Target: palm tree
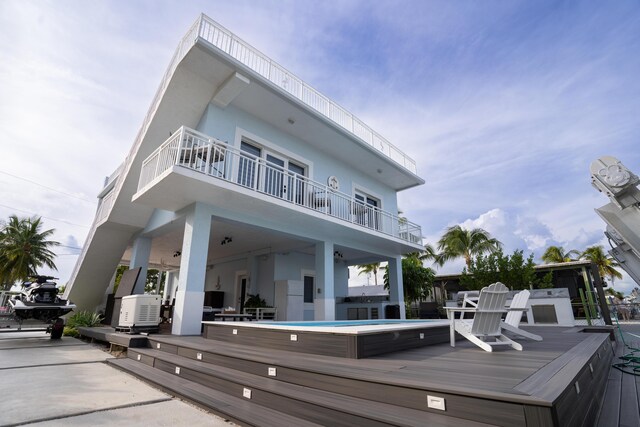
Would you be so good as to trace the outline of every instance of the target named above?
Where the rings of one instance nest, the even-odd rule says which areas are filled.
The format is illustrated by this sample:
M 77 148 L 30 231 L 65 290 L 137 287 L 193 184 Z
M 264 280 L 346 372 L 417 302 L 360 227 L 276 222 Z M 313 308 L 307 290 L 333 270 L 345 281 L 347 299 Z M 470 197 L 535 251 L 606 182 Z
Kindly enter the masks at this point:
M 502 248 L 502 243 L 493 237 L 486 231 L 480 228 L 476 228 L 471 230 L 464 229 L 458 224 L 447 229 L 444 234 L 438 242 L 438 249 L 440 253 L 438 256 L 438 262 L 441 266 L 445 262 L 455 258 L 464 257 L 467 269 L 471 267 L 471 261 L 473 257 L 486 253 L 492 253 Z
M 54 262 L 55 254 L 50 248 L 60 245 L 58 242 L 47 240 L 54 234 L 54 229 L 41 231 L 41 218 L 19 218 L 15 215 L 11 215 L 0 231 L 0 282 L 13 284 L 17 280 L 25 280 L 30 276 L 37 274 L 37 269 L 44 266 L 57 270 Z
M 363 264 L 356 267 L 360 270 L 359 271 L 358 275 L 365 274 L 373 274 L 375 286 L 378 286 L 377 274 L 380 268 L 380 263 L 371 263 L 369 264 Z
M 601 245 L 596 245 L 587 248 L 581 255 L 581 257 L 585 258 L 595 264 L 598 268 L 599 273 L 602 278 L 606 277 L 610 277 L 613 283 L 614 278 L 622 279 L 622 274 L 616 269 L 619 265 L 613 258 L 605 254 L 604 249 Z
M 580 254 L 577 250 L 570 250 L 565 253 L 563 247 L 559 246 L 549 246 L 545 251 L 541 258 L 544 262 L 548 264 L 555 263 L 562 263 L 566 262 L 575 261 Z
M 425 245 L 425 250 L 419 255 L 419 259 L 423 261 L 432 261 L 432 263 L 441 266 L 445 263 L 441 260 L 441 254 L 437 252 L 437 251 L 433 245 L 429 243 Z

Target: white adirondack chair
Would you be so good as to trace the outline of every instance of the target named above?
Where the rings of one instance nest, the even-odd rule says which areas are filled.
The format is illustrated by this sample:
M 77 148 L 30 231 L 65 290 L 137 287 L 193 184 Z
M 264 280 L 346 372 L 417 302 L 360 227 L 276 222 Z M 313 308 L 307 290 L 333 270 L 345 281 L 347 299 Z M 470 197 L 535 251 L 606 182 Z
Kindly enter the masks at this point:
M 457 332 L 468 340 L 486 351 L 491 352 L 494 346 L 503 346 L 507 345 L 519 351 L 523 350 L 522 345 L 505 336 L 502 332 L 501 323 L 501 315 L 507 312 L 505 305 L 508 289 L 504 284 L 497 282 L 481 290 L 477 302 L 465 301 L 464 306 L 460 308 L 454 307 L 446 307 L 450 321 L 450 338 L 451 346 L 455 348 L 455 332 Z M 474 314 L 474 319 L 456 319 L 455 312 L 470 312 Z M 467 302 L 476 306 L 472 307 L 465 306 Z
M 530 339 L 537 341 L 542 341 L 542 337 L 538 335 L 520 329 L 519 326 L 522 316 L 522 312 L 527 310 L 526 306 L 530 295 L 529 290 L 522 290 L 515 295 L 510 305 L 509 310 L 504 321 L 502 323 L 502 328 L 511 333 Z

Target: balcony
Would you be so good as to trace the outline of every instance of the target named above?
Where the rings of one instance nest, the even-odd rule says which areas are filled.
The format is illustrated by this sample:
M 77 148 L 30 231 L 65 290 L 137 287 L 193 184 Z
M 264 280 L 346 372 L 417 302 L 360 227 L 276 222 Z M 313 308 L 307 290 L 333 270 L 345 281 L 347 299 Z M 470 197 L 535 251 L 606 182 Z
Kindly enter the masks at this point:
M 347 131 L 351 134 L 378 151 L 413 174 L 418 174 L 415 161 L 378 133 L 347 110 L 328 98 L 248 43 L 242 40 L 206 15 L 202 15 L 197 22 L 198 30 L 198 37 L 260 76 L 280 90 L 288 94 Z
M 319 215 L 337 219 L 371 231 L 397 238 L 414 245 L 421 245 L 421 227 L 406 219 L 366 204 L 349 195 L 333 190 L 325 185 L 282 168 L 263 159 L 236 149 L 221 141 L 185 127 L 181 127 L 149 156 L 143 161 L 137 194 L 139 195 L 150 189 L 175 167 L 185 168 L 232 185 L 232 187 L 257 197 L 276 200 L 286 206 L 300 208 Z

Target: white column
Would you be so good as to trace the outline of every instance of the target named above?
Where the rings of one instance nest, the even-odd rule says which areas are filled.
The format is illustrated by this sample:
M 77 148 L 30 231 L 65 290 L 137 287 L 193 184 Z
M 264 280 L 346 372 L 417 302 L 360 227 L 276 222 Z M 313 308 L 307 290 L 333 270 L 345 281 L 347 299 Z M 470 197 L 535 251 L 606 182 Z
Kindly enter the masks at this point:
M 176 299 L 173 316 L 172 327 L 172 335 L 200 335 L 203 308 L 206 266 L 211 225 L 211 216 L 208 210 L 202 205 L 197 202 L 186 216 L 185 229 L 182 250 L 178 288 L 176 294 Z
M 164 302 L 166 299 L 168 283 L 168 271 L 162 271 L 158 274 L 160 274 L 160 277 L 159 282 L 162 282 L 163 277 L 164 279 L 164 287 L 162 293 L 162 301 Z
M 135 285 L 133 294 L 144 294 L 144 290 L 145 286 L 152 241 L 151 238 L 147 237 L 138 236 L 134 241 L 132 249 L 131 258 L 129 266 L 130 269 L 140 267 L 141 270 Z
M 247 269 L 249 278 L 248 279 L 247 294 L 255 295 L 259 293 L 258 284 L 258 261 L 257 256 L 250 255 L 247 259 Z M 265 297 L 265 294 L 260 297 Z
M 173 282 L 173 273 L 168 271 L 167 270 L 165 277 L 165 285 L 163 293 L 163 301 L 167 301 L 170 303 L 172 298 L 173 292 L 172 286 Z
M 315 268 L 316 272 L 315 277 L 314 308 L 314 320 L 335 320 L 335 301 L 334 278 L 334 256 L 333 258 L 334 247 L 333 242 L 318 242 L 315 248 Z
M 390 302 L 393 304 L 399 304 L 400 310 L 400 319 L 406 319 L 402 275 L 402 258 L 400 255 L 399 257 L 391 258 L 388 261 Z
M 161 285 L 163 272 L 159 270 L 156 276 L 156 279 L 155 294 L 158 295 L 160 294 L 160 287 Z

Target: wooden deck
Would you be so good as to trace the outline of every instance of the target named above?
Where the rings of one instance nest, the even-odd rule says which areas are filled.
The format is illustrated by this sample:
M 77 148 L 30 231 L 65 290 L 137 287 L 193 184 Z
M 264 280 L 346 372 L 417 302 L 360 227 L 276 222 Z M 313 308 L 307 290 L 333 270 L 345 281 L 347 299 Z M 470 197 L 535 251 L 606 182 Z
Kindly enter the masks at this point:
M 150 348 L 129 349 L 127 359 L 113 360 L 114 365 L 183 396 L 211 410 L 249 425 L 284 425 L 278 417 L 264 416 L 257 423 L 251 411 L 266 409 L 304 423 L 337 426 L 407 425 L 418 426 L 476 426 L 483 425 L 516 426 L 570 426 L 593 425 L 600 409 L 613 353 L 608 333 L 580 333 L 574 329 L 546 327 L 534 329 L 545 338 L 542 342 L 522 341 L 526 351 L 504 350 L 488 353 L 463 340 L 454 348 L 444 343 L 361 359 L 353 359 L 300 353 L 211 340 L 201 337 L 149 336 Z M 427 403 L 434 398 L 444 399 L 445 411 L 429 408 Z
M 148 346 L 147 336 L 139 335 L 132 335 L 115 331 L 115 328 L 111 327 L 79 327 L 78 329 L 80 336 L 103 342 L 117 345 L 129 348 L 144 347 Z
M 631 375 L 612 368 L 607 381 L 606 389 L 603 406 L 598 418 L 594 425 L 601 427 L 640 427 L 640 376 Z M 618 340 L 615 345 L 615 356 L 613 363 L 619 362 L 619 357 L 627 353 L 631 350 L 624 345 L 618 334 Z M 623 324 L 620 329 L 640 335 L 640 324 Z M 640 339 L 626 336 L 625 339 L 630 347 L 636 348 L 640 348 Z

